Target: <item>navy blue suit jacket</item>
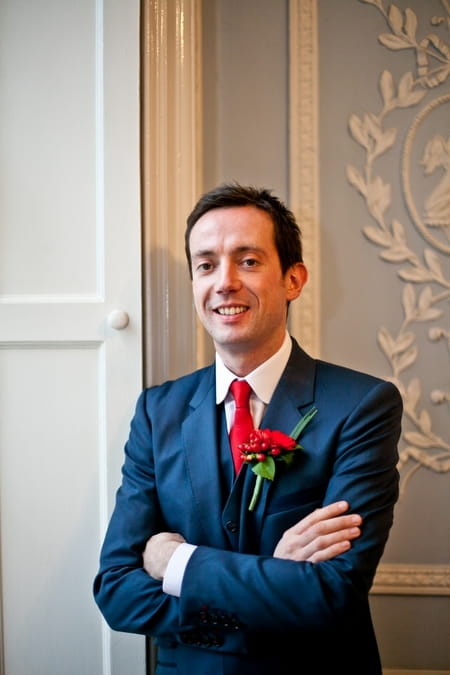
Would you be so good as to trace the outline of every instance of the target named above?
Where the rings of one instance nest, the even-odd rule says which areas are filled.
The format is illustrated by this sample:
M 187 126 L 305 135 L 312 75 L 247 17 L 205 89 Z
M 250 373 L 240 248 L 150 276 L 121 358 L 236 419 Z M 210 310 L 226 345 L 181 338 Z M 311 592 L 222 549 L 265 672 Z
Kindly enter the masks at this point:
M 319 411 L 298 440 L 303 447 L 292 467 L 278 463 L 274 482 L 266 480 L 255 512 L 247 511 L 256 475 L 245 465 L 235 482 L 222 407 L 216 406 L 214 365 L 144 391 L 139 398 L 126 447 L 122 482 L 101 552 L 100 568 L 94 583 L 95 598 L 107 622 L 115 630 L 156 636 L 161 664 L 157 673 L 257 675 L 279 675 L 296 672 L 321 673 L 327 670 L 364 675 L 382 672 L 369 609 L 368 593 L 392 523 L 394 505 L 398 497 L 397 449 L 403 405 L 398 390 L 385 380 L 310 358 L 294 341 L 291 356 L 260 426 L 289 433 L 313 404 Z M 316 564 L 276 559 L 271 556 L 284 531 L 316 508 L 344 498 L 363 519 L 362 533 L 348 552 L 329 561 Z M 179 532 L 187 541 L 198 546 L 187 565 L 180 599 L 163 593 L 161 584 L 142 570 L 142 554 L 148 537 L 161 531 Z M 299 667 L 292 671 L 291 660 Z M 312 664 L 303 670 L 301 664 Z

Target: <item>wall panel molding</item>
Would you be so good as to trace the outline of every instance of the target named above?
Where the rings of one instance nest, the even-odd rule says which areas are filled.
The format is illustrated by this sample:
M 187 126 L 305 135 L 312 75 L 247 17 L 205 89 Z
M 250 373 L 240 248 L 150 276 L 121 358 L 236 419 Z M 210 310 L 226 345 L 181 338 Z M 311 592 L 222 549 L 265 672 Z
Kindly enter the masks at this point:
M 381 564 L 378 569 L 373 586 L 371 590 L 371 594 L 388 595 L 450 595 L 450 566 L 446 565 L 424 565 L 402 564 Z
M 289 7 L 289 42 L 290 46 L 289 65 L 290 76 L 289 89 L 290 147 L 289 191 L 290 195 L 290 207 L 294 213 L 301 228 L 305 263 L 309 273 L 309 278 L 300 298 L 290 306 L 290 330 L 308 352 L 317 358 L 320 354 L 320 239 L 318 163 L 319 157 L 318 122 L 319 117 L 318 98 L 318 49 L 317 0 L 290 0 Z

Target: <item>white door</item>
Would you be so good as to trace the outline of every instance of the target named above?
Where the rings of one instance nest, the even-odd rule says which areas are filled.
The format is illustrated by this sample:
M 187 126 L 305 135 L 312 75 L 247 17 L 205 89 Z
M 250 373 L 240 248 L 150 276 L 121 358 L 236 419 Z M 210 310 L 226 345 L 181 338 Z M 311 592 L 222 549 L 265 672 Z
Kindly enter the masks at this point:
M 134 404 L 142 385 L 139 148 L 139 0 L 27 0 L 1 0 L 0 7 L 0 558 L 0 674 L 9 675 L 144 675 L 145 647 L 143 638 L 109 632 L 93 600 L 92 581 L 97 569 L 100 546 L 120 478 L 123 449 Z

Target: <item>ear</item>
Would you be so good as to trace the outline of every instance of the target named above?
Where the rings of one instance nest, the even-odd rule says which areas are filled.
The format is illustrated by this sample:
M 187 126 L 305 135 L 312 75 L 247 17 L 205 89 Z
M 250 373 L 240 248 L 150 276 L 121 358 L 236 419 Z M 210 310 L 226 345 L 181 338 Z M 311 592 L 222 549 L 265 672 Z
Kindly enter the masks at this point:
M 287 271 L 285 277 L 286 284 L 287 300 L 291 301 L 297 298 L 300 294 L 308 278 L 308 274 L 307 269 L 303 263 L 298 262 L 291 266 Z

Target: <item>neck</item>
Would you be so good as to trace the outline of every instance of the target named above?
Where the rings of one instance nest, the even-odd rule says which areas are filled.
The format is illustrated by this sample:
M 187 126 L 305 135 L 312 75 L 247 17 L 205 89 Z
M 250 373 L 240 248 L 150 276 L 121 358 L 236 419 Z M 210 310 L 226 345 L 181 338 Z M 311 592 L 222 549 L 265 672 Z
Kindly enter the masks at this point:
M 282 347 L 284 336 L 283 340 L 277 345 L 257 353 L 250 350 L 245 352 L 241 350 L 234 352 L 228 348 L 225 352 L 219 345 L 215 345 L 217 351 L 226 367 L 238 377 L 242 378 L 249 374 L 275 354 Z

